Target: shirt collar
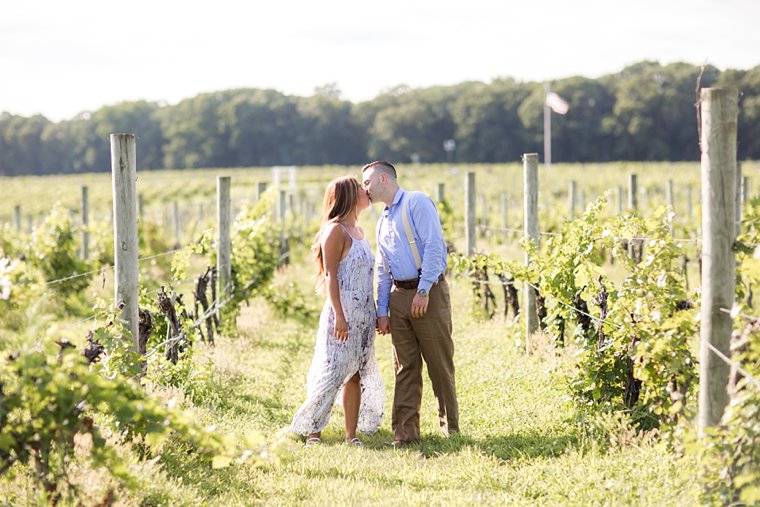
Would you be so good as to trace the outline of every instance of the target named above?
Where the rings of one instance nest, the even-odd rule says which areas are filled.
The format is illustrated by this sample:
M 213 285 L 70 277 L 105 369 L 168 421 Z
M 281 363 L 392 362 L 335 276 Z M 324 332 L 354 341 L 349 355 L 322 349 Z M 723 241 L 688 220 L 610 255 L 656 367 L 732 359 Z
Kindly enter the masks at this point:
M 399 187 L 399 188 L 396 193 L 395 192 L 394 198 L 390 207 L 388 206 L 385 207 L 385 211 L 387 212 L 394 206 L 398 204 L 405 194 L 406 193 L 404 189 Z

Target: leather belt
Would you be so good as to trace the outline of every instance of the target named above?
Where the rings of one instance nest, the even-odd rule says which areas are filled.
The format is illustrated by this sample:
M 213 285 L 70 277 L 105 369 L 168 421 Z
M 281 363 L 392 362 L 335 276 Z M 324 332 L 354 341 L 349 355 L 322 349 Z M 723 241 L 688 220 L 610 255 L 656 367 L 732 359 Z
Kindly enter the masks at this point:
M 418 287 L 420 279 L 416 278 L 417 279 L 405 280 L 393 280 L 393 284 L 398 288 L 405 289 L 415 289 Z M 444 279 L 444 274 L 441 274 L 437 281 L 439 282 Z

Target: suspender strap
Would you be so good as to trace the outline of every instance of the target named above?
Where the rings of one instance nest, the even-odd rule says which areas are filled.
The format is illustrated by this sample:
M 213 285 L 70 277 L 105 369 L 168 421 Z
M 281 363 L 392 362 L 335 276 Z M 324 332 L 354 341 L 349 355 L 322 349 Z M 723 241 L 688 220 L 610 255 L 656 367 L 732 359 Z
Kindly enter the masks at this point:
M 418 270 L 421 270 L 421 258 L 413 234 L 409 220 L 407 211 L 408 207 L 408 203 L 411 192 L 407 192 L 403 202 L 401 211 L 404 229 Z

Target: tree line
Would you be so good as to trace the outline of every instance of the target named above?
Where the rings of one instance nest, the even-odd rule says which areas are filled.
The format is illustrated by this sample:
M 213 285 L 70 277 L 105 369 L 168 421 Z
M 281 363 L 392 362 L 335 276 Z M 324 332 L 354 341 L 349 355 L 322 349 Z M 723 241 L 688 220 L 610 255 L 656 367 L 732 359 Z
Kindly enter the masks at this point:
M 517 161 L 524 152 L 543 152 L 544 84 L 501 78 L 488 83 L 474 82 L 414 89 L 402 85 L 386 91 L 371 100 L 355 104 L 343 99 L 334 84 L 318 88 L 308 97 L 286 95 L 273 89 L 236 89 L 201 94 L 170 106 L 140 100 L 112 105 L 55 123 L 40 115 L 26 117 L 0 113 L 0 175 L 74 173 L 110 170 L 109 133 L 134 132 L 138 138 L 138 166 L 142 169 L 292 165 L 359 164 L 378 157 L 400 162 L 437 162 L 450 161 L 491 163 Z M 600 78 L 570 77 L 552 82 L 552 89 L 570 104 L 565 116 L 554 115 L 552 125 L 552 159 L 557 162 L 647 161 L 652 160 L 686 161 L 699 159 L 696 101 L 698 87 L 735 87 L 741 92 L 738 135 L 740 159 L 760 159 L 760 65 L 748 70 L 724 70 L 679 62 L 665 65 L 645 60 Z M 455 151 L 444 150 L 444 140 L 455 139 Z

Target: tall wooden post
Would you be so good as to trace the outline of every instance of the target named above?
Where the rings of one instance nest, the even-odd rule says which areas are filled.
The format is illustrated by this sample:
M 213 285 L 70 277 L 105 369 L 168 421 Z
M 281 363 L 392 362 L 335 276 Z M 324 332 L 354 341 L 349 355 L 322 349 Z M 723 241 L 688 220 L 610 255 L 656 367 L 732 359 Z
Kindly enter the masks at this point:
M 617 201 L 618 215 L 622 215 L 623 211 L 624 191 L 623 187 L 618 185 L 617 190 Z
M 707 428 L 718 424 L 729 401 L 727 390 L 730 368 L 710 347 L 714 347 L 726 356 L 730 356 L 729 346 L 733 327 L 732 317 L 720 309 L 732 309 L 734 300 L 735 270 L 735 257 L 733 251 L 735 236 L 734 218 L 736 193 L 736 150 L 738 103 L 738 92 L 734 89 L 709 89 L 702 89 L 700 95 L 701 117 L 702 233 L 703 238 L 702 255 L 702 278 L 700 352 L 699 431 L 703 437 Z
M 113 193 L 114 253 L 115 269 L 115 300 L 117 307 L 122 305 L 121 318 L 125 323 L 125 327 L 131 332 L 133 341 L 132 346 L 134 351 L 139 351 L 139 319 L 138 296 L 139 283 L 138 274 L 137 196 L 136 191 L 136 142 L 134 134 L 110 134 Z
M 217 246 L 217 270 L 219 277 L 219 284 L 218 297 L 219 303 L 225 302 L 231 293 L 231 244 L 230 233 L 231 211 L 231 201 L 230 196 L 231 178 L 228 176 L 217 176 L 217 219 L 219 239 Z M 217 313 L 221 321 L 221 308 L 217 308 Z
M 629 174 L 629 185 L 628 204 L 628 208 L 636 214 L 638 207 L 638 197 L 637 174 Z
M 470 256 L 474 254 L 476 247 L 476 200 L 475 173 L 471 171 L 466 173 L 465 186 L 465 206 L 466 234 L 467 255 Z
M 89 211 L 88 186 L 81 186 L 81 195 L 82 205 L 81 209 L 82 233 L 82 258 L 86 261 L 89 257 Z
M 267 187 L 267 183 L 264 181 L 260 181 L 258 182 L 257 183 L 257 188 L 256 199 L 260 201 L 262 194 L 266 191 Z
M 445 197 L 445 184 L 443 183 L 438 183 L 436 189 L 436 202 L 440 202 L 444 201 Z
M 523 155 L 524 173 L 524 236 L 539 246 L 538 211 L 538 153 L 528 153 Z M 532 334 L 538 329 L 538 320 L 536 310 L 536 291 L 527 281 L 524 288 L 525 300 L 524 305 L 526 332 L 526 351 Z M 530 264 L 530 256 L 526 253 L 525 258 L 526 266 Z
M 143 219 L 144 215 L 144 198 L 142 194 L 138 194 L 138 215 L 140 219 Z
M 287 205 L 287 192 L 284 190 L 280 190 L 278 195 L 278 199 L 277 203 L 278 209 L 277 216 L 278 220 L 284 228 L 285 217 L 286 219 Z

